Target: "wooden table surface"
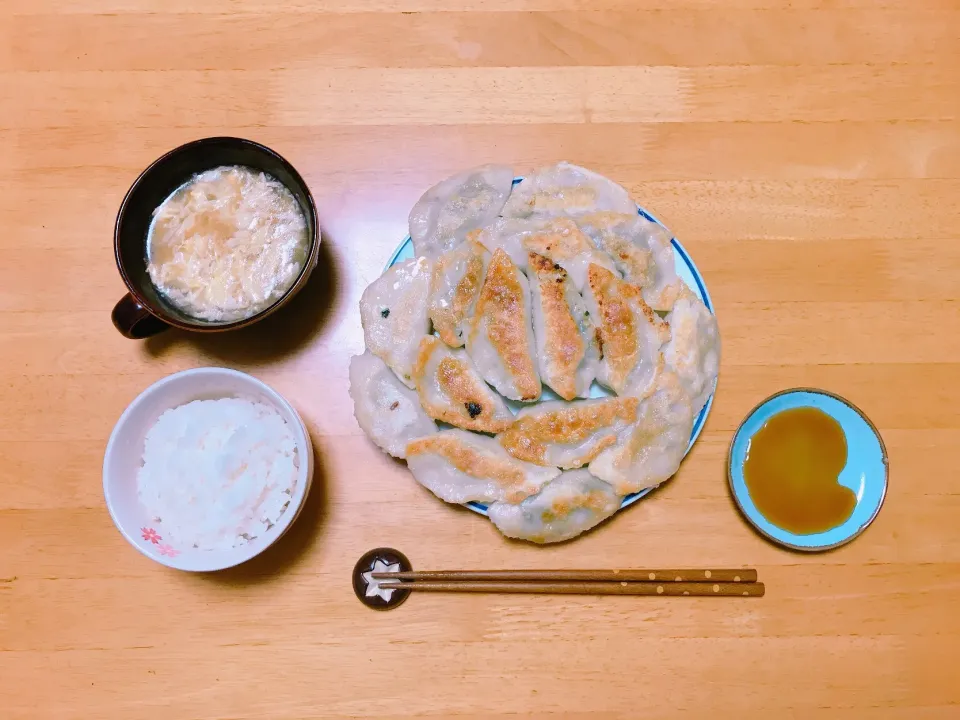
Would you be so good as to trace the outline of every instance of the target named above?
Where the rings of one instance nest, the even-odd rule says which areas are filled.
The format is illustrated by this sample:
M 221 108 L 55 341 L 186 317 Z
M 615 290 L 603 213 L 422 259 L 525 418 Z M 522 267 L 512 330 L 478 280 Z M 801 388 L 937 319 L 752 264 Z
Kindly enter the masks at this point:
M 960 300 L 960 8 L 955 0 L 143 0 L 3 0 L 0 19 L 0 710 L 3 719 L 372 718 L 764 718 L 918 720 L 960 717 Z M 622 182 L 675 232 L 700 267 L 716 305 L 724 345 L 719 391 L 705 431 L 673 481 L 581 540 L 545 548 L 506 541 L 480 516 L 439 502 L 360 434 L 347 393 L 347 359 L 363 348 L 357 301 L 404 235 L 408 209 L 427 186 L 459 169 L 489 161 L 513 163 L 519 172 L 564 158 Z M 290 398 L 306 418 L 317 450 L 317 478 L 305 512 L 282 543 L 246 566 L 206 577 L 165 570 L 130 548 L 112 525 L 101 498 L 101 458 L 108 435 L 123 408 L 148 384 L 176 370 L 205 365 L 233 366 L 262 378 Z M 125 189 L 151 160 L 185 140 L 226 133 L 262 141 L 292 160 L 313 188 L 324 229 L 320 271 L 292 306 L 258 327 L 217 338 L 170 332 L 146 342 L 124 340 L 110 325 L 109 312 L 124 291 L 112 257 L 112 222 Z M 892 476 L 886 504 L 873 526 L 854 544 L 828 554 L 801 557 L 769 545 L 742 523 L 728 495 L 723 462 L 733 429 L 752 405 L 775 390 L 798 385 L 821 386 L 854 400 L 877 423 L 889 449 Z M 415 596 L 397 613 L 372 613 L 355 600 L 348 577 L 357 557 L 378 544 L 400 548 L 421 568 L 480 567 L 755 566 L 768 587 L 764 600 L 455 596 Z

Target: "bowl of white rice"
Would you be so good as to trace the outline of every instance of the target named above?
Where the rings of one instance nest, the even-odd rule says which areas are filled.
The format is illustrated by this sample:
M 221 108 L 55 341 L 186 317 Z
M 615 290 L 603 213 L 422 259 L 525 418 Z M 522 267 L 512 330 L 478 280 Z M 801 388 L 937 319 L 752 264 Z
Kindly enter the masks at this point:
M 189 571 L 213 571 L 235 566 L 256 556 L 279 539 L 299 515 L 312 480 L 313 452 L 306 426 L 293 406 L 269 386 L 246 373 L 224 368 L 200 368 L 172 374 L 149 387 L 132 402 L 118 420 L 106 447 L 103 469 L 104 496 L 113 521 L 129 543 L 146 556 L 168 567 Z

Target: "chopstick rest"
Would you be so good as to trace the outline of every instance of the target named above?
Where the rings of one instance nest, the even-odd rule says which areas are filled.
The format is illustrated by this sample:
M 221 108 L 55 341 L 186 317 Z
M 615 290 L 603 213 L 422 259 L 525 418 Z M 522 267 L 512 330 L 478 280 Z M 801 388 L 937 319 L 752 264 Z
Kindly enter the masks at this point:
M 405 555 L 399 551 L 391 548 L 381 547 L 368 551 L 355 564 L 352 575 L 352 585 L 357 598 L 367 607 L 377 610 L 387 610 L 395 608 L 404 602 L 411 592 L 406 589 L 382 588 L 379 580 L 373 577 L 374 573 L 385 572 L 389 573 L 410 571 L 412 567 Z
M 765 586 L 757 580 L 757 571 L 751 568 L 701 569 L 573 569 L 413 571 L 407 558 L 399 551 L 388 548 L 379 548 L 365 554 L 355 566 L 353 576 L 354 590 L 360 600 L 373 609 L 386 610 L 398 606 L 414 591 L 428 592 L 532 594 L 549 594 L 720 597 L 763 597 Z

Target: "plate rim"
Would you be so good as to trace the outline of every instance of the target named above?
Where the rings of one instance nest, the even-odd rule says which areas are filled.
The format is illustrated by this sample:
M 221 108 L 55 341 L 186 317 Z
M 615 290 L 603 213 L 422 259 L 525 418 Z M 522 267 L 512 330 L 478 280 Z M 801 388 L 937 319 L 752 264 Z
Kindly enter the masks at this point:
M 658 218 L 637 203 L 637 214 L 667 230 L 671 238 L 671 244 L 688 268 L 697 285 L 703 303 L 712 314 L 716 316 L 715 308 L 702 275 L 687 251 L 668 228 Z M 719 381 L 719 371 L 718 378 L 713 390 L 704 406 L 694 420 L 690 440 L 684 454 L 684 460 L 702 433 L 712 407 Z M 658 488 L 665 482 L 622 497 L 618 512 L 632 505 Z M 384 268 L 384 272 L 394 265 L 405 248 L 413 242 L 409 232 L 402 240 L 390 257 Z M 461 504 L 466 508 L 484 516 L 488 516 L 488 506 L 474 501 Z M 523 178 L 515 178 L 512 185 L 516 185 Z
M 884 505 L 888 491 L 890 474 L 889 457 L 884 441 L 877 427 L 864 411 L 851 401 L 842 396 L 825 389 L 803 386 L 798 386 L 780 390 L 758 402 L 742 419 L 733 435 L 727 451 L 726 470 L 729 492 L 740 515 L 755 532 L 768 541 L 796 552 L 807 553 L 825 552 L 836 549 L 856 539 L 873 523 Z M 853 532 L 834 543 L 811 545 L 798 545 L 772 535 L 756 523 L 743 506 L 741 496 L 734 484 L 733 458 L 734 450 L 745 426 L 760 410 L 771 402 L 783 396 L 803 393 L 824 396 L 835 400 L 848 407 L 861 418 L 873 433 L 879 444 L 883 469 L 883 481 L 878 502 L 868 518 Z M 799 537 L 794 533 L 783 530 L 792 537 Z

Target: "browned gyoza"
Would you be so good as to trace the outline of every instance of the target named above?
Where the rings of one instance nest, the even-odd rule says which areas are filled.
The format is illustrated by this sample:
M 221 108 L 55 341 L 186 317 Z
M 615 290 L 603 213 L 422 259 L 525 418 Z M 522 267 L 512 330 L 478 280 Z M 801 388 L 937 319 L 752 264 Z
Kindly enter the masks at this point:
M 404 458 L 407 443 L 416 438 L 437 432 L 437 425 L 425 412 L 416 393 L 404 386 L 384 362 L 370 352 L 366 352 L 351 359 L 349 370 L 351 397 L 354 403 L 354 413 L 358 423 L 367 435 L 382 449 L 394 457 Z
M 427 310 L 427 304 L 433 265 L 426 257 L 406 261 L 392 267 L 365 289 L 360 302 L 361 319 L 366 348 L 380 358 L 396 373 L 402 382 L 410 388 L 414 387 L 412 375 L 420 338 L 429 331 L 430 323 Z
M 459 430 L 448 430 L 410 442 L 406 450 L 408 465 L 418 481 L 447 502 L 520 502 L 538 492 L 545 483 L 561 473 L 557 468 L 547 468 L 520 461 L 510 456 L 492 438 Z
M 612 397 L 567 403 L 562 401 L 544 402 L 521 411 L 513 424 L 496 438 L 511 455 L 528 462 L 567 469 L 584 467 L 605 449 L 611 447 L 636 419 L 639 399 L 631 397 Z
M 480 243 L 468 239 L 455 248 L 440 255 L 436 260 L 430 287 L 429 314 L 434 330 L 445 343 L 452 347 L 461 347 L 464 343 L 468 320 L 473 316 L 491 257 L 490 252 Z
M 418 356 L 413 373 L 421 405 L 431 417 L 464 429 L 494 433 L 504 430 L 513 423 L 513 415 L 500 397 L 483 381 L 470 357 L 463 350 L 453 350 L 433 336 L 423 336 L 420 343 Z
M 534 331 L 538 364 L 542 381 L 563 399 L 572 400 L 576 397 L 586 397 L 597 372 L 599 360 L 598 347 L 594 340 L 594 329 L 584 302 L 563 268 L 541 255 L 529 253 L 529 273 Z
M 668 327 L 643 300 L 640 289 L 622 280 L 606 268 L 590 265 L 584 297 L 596 330 L 596 339 L 600 347 L 601 360 L 597 380 L 618 394 L 642 395 L 654 380 L 663 366 L 662 346 L 670 337 Z
M 493 253 L 466 340 L 467 351 L 475 362 L 482 376 L 502 395 L 513 400 L 532 401 L 540 397 L 541 385 L 534 353 L 535 349 L 530 307 L 530 293 L 527 279 L 503 250 L 499 249 Z
M 360 427 L 384 450 L 406 458 L 411 472 L 420 483 L 446 502 L 488 504 L 488 515 L 503 535 L 540 543 L 568 540 L 614 514 L 624 496 L 663 482 L 676 473 L 689 445 L 694 419 L 714 390 L 719 363 L 719 335 L 715 317 L 677 275 L 672 238 L 666 229 L 640 215 L 626 190 L 602 176 L 564 162 L 532 172 L 510 191 L 505 167 L 483 167 L 460 173 L 428 190 L 411 214 L 411 232 L 418 257 L 388 271 L 363 294 L 362 311 L 368 353 L 353 359 L 350 386 Z

